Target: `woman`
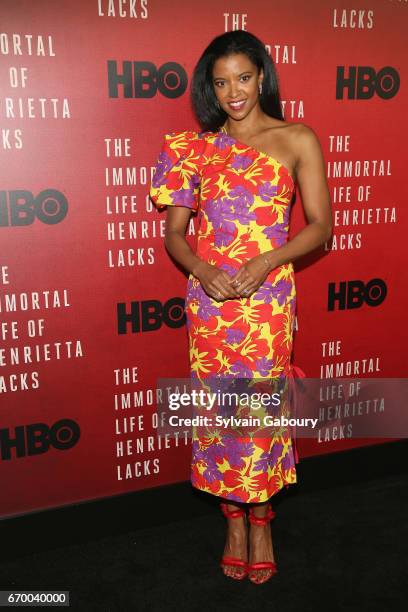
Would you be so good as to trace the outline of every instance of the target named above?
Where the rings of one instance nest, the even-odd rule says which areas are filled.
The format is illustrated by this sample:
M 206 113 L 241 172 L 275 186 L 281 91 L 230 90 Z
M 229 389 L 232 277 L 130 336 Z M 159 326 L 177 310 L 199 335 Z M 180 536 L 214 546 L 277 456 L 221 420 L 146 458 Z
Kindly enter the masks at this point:
M 167 207 L 165 245 L 172 256 L 190 273 L 187 286 L 186 307 L 191 372 L 192 378 L 204 381 L 210 376 L 276 379 L 293 375 L 291 357 L 296 298 L 293 260 L 317 248 L 330 238 L 332 227 L 331 206 L 321 146 L 313 130 L 301 123 L 289 123 L 283 120 L 277 77 L 273 63 L 262 42 L 250 33 L 238 29 L 216 37 L 205 50 L 194 71 L 192 82 L 193 107 L 203 130 L 166 133 L 151 186 L 150 196 L 159 210 Z M 228 530 L 222 565 L 225 575 L 238 579 L 246 577 L 258 584 L 267 580 L 276 572 L 269 521 L 275 516 L 268 499 L 283 487 L 296 482 L 294 449 L 288 431 L 269 438 L 228 437 L 220 430 L 199 436 L 194 429 L 191 479 L 193 486 L 220 497 L 222 511 L 228 519 Z M 292 240 L 288 241 L 289 214 L 297 183 L 308 223 Z M 184 237 L 191 211 L 199 213 L 198 249 L 194 254 Z M 249 507 L 249 535 L 246 518 Z

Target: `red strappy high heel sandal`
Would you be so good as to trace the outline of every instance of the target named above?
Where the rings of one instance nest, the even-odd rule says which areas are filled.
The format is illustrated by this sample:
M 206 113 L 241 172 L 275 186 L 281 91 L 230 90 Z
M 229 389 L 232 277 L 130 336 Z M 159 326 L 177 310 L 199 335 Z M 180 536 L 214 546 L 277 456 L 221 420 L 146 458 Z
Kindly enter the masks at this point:
M 227 556 L 223 556 L 223 557 L 220 563 L 221 567 L 229 566 L 242 568 L 243 570 L 242 574 L 237 575 L 233 576 L 227 576 L 237 580 L 241 580 L 247 576 L 248 570 L 248 566 L 247 562 L 241 559 L 234 557 Z M 223 513 L 225 517 L 230 518 L 238 518 L 246 515 L 245 511 L 241 509 L 232 511 L 229 511 L 226 503 L 221 503 L 220 506 Z
M 247 565 L 247 571 L 249 579 L 255 584 L 261 584 L 265 582 L 270 579 L 273 575 L 277 573 L 277 567 L 275 562 L 269 561 L 262 562 L 258 562 Z M 249 519 L 250 523 L 260 526 L 264 526 L 270 522 L 276 515 L 272 508 L 270 504 L 268 504 L 268 509 L 266 515 L 263 517 L 259 517 L 255 516 L 254 512 L 253 507 L 250 507 L 249 512 Z M 265 579 L 261 579 L 251 578 L 250 573 L 255 570 L 260 570 L 265 569 L 271 570 L 270 575 Z

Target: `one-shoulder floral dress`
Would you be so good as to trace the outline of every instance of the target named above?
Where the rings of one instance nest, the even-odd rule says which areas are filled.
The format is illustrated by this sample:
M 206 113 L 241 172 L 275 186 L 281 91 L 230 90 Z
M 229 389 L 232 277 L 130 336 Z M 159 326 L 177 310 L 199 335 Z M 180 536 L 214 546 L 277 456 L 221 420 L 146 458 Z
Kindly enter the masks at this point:
M 222 129 L 217 132 L 182 131 L 165 134 L 150 188 L 150 197 L 159 210 L 169 206 L 186 206 L 198 214 L 197 256 L 232 275 L 247 261 L 257 255 L 284 245 L 288 238 L 290 209 L 295 185 L 288 169 L 276 159 L 231 137 Z M 216 301 L 205 292 L 197 278 L 189 274 L 185 306 L 188 333 L 191 376 L 203 380 L 210 376 L 266 379 L 294 375 L 291 357 L 296 304 L 296 294 L 293 264 L 287 263 L 272 270 L 258 290 L 250 296 Z M 226 436 L 220 428 L 205 435 L 194 434 L 192 440 L 191 482 L 194 487 L 232 501 L 250 503 L 266 501 L 283 487 L 296 482 L 296 463 L 298 459 L 293 437 L 288 430 L 281 430 L 271 438 Z

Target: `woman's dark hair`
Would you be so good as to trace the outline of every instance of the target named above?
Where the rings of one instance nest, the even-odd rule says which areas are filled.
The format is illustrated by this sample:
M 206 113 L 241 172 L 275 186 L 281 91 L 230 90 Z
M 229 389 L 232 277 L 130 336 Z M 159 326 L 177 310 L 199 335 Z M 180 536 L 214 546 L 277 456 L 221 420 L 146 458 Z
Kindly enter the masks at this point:
M 214 38 L 204 51 L 194 70 L 191 85 L 191 98 L 194 111 L 203 130 L 216 131 L 224 124 L 228 114 L 218 105 L 214 89 L 212 73 L 215 61 L 219 58 L 238 53 L 244 53 L 259 70 L 263 69 L 264 77 L 262 83 L 262 93 L 260 97 L 260 105 L 263 111 L 270 116 L 281 120 L 283 119 L 277 74 L 272 58 L 267 52 L 263 43 L 255 35 L 243 30 L 236 30 L 227 32 Z

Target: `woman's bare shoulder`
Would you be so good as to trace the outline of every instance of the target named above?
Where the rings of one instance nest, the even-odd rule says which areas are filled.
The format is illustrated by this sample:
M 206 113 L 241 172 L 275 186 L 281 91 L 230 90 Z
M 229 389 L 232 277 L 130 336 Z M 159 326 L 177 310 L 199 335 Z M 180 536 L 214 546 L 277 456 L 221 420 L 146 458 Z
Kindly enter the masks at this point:
M 317 135 L 315 131 L 309 126 L 303 123 L 299 122 L 290 122 L 282 120 L 279 120 L 275 118 L 272 123 L 269 124 L 270 129 L 275 130 L 277 134 L 281 132 L 285 137 L 298 141 L 300 140 L 305 141 L 317 139 Z
M 291 137 L 299 144 L 303 144 L 307 146 L 307 144 L 311 144 L 314 142 L 319 141 L 316 131 L 311 127 L 303 123 L 297 122 L 298 123 L 292 122 L 294 123 L 287 123 L 290 128 L 289 132 Z
M 290 122 L 274 118 L 270 125 L 271 130 L 274 130 L 275 139 L 278 135 L 285 147 L 292 152 L 294 158 L 298 159 L 313 152 L 319 152 L 321 149 L 319 139 L 314 129 L 304 123 L 298 122 Z
M 301 166 L 309 167 L 317 164 L 322 167 L 324 163 L 324 155 L 319 137 L 313 128 L 303 123 L 293 123 L 293 129 L 288 131 L 290 135 L 289 139 L 290 143 L 289 145 L 292 151 L 295 162 L 296 171 L 297 173 Z

